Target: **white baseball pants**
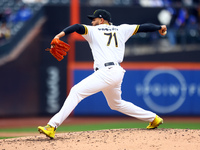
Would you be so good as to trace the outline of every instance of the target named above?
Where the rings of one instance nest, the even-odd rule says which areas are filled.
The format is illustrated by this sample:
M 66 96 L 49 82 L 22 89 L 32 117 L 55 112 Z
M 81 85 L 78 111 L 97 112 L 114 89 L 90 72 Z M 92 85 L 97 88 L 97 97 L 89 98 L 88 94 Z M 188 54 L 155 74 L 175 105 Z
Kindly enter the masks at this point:
M 147 111 L 131 103 L 121 99 L 121 85 L 124 75 L 125 71 L 121 66 L 117 65 L 115 66 L 110 66 L 104 67 L 95 72 L 74 86 L 73 86 L 60 111 L 51 118 L 48 124 L 54 127 L 57 127 L 61 125 L 63 121 L 67 118 L 80 101 L 89 96 L 98 92 L 102 91 L 106 98 L 107 102 L 109 106 L 112 110 L 116 110 L 120 112 L 129 116 L 137 118 L 144 121 L 152 122 L 155 118 L 156 114 L 150 111 Z

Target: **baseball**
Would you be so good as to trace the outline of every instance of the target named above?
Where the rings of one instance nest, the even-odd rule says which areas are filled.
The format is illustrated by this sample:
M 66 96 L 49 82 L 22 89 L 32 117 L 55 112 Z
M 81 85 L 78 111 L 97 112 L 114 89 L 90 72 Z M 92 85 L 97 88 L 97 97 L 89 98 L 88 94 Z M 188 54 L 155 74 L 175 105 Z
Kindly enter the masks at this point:
M 164 31 L 163 34 L 166 35 L 167 33 L 167 31 Z

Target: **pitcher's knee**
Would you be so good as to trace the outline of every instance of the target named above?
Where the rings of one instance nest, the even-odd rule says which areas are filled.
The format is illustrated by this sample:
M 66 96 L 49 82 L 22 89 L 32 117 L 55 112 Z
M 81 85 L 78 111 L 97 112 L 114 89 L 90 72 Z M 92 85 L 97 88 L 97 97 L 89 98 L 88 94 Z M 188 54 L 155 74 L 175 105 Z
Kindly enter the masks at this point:
M 73 95 L 74 97 L 78 97 L 79 100 L 81 100 L 86 97 L 83 93 L 80 88 L 75 85 L 75 86 L 72 87 L 70 91 L 70 95 Z
M 116 110 L 116 111 L 120 109 L 122 106 L 121 102 L 116 102 L 118 103 L 109 104 L 109 106 L 112 110 Z
M 70 93 L 77 94 L 78 94 L 78 89 L 76 85 L 71 88 Z

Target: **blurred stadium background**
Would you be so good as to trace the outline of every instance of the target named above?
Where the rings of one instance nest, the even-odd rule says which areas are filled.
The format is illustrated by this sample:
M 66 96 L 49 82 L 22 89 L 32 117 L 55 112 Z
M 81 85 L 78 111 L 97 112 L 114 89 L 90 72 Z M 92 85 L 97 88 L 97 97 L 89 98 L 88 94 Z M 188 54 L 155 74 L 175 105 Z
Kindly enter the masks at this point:
M 117 25 L 125 23 L 132 24 L 152 23 L 157 24 L 166 24 L 168 28 L 168 35 L 162 38 L 157 32 L 153 33 L 141 33 L 132 37 L 127 41 L 124 61 L 122 65 L 127 71 L 125 75 L 122 91 L 122 97 L 145 109 L 153 111 L 162 116 L 200 116 L 200 9 L 200 5 L 199 0 L 70 0 L 1 0 L 0 3 L 0 106 L 0 118 L 13 117 L 31 117 L 52 116 L 60 109 L 71 87 L 78 82 L 93 72 L 92 65 L 92 58 L 88 44 L 81 36 L 74 34 L 62 39 L 70 44 L 72 48 L 68 55 L 63 61 L 59 62 L 44 50 L 50 46 L 51 39 L 63 29 L 68 26 L 75 23 L 90 24 L 90 20 L 86 16 L 92 13 L 98 8 L 102 8 L 111 12 L 113 24 Z M 123 115 L 110 109 L 107 105 L 106 100 L 101 92 L 87 98 L 76 107 L 71 116 L 123 116 Z

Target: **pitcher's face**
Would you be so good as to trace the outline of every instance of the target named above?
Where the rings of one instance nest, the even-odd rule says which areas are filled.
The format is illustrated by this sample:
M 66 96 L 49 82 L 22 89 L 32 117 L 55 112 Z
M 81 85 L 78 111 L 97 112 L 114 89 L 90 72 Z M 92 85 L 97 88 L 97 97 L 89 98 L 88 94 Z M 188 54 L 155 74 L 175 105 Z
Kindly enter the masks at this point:
M 104 21 L 104 19 L 102 18 L 94 18 L 91 23 L 93 27 L 94 26 L 99 25 L 103 23 Z

